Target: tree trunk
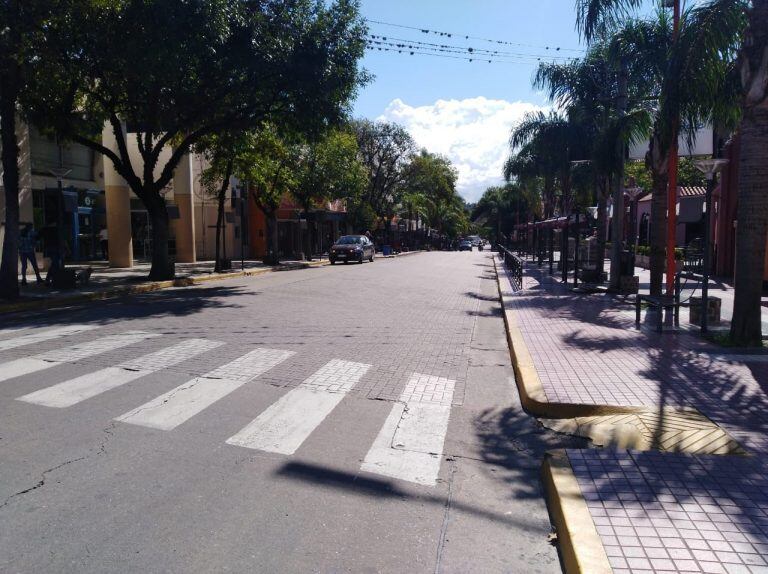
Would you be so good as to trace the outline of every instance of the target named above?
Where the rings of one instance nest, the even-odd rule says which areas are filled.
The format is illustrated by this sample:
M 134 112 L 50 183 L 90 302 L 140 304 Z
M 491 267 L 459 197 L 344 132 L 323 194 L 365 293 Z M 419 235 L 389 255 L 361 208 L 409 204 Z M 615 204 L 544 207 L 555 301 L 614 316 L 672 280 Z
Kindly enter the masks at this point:
M 768 147 L 768 65 L 768 0 L 753 0 L 753 6 L 749 16 L 749 27 L 740 57 L 743 86 L 745 95 L 743 105 L 743 118 L 740 128 L 741 145 L 739 159 L 739 188 L 737 214 L 737 237 L 734 310 L 731 328 L 731 338 L 735 343 L 743 345 L 762 345 L 761 320 L 761 302 L 768 228 L 768 167 L 765 154 Z
M 768 167 L 765 162 L 765 151 L 768 147 L 768 108 L 754 108 L 744 118 L 740 127 L 741 147 L 739 162 L 739 189 L 737 215 L 737 232 L 734 309 L 731 330 L 731 340 L 742 345 L 760 345 L 762 336 L 761 329 L 761 300 L 764 272 L 764 264 L 768 231 Z
M 16 134 L 16 104 L 17 84 L 14 78 L 9 78 L 10 74 L 2 75 L 3 86 L 0 90 L 0 140 L 2 147 L 2 160 L 5 203 L 5 231 L 2 249 L 2 262 L 0 266 L 0 298 L 7 299 L 14 299 L 19 297 L 18 273 L 19 247 L 19 185 L 18 144 Z
M 649 257 L 650 269 L 650 294 L 658 296 L 662 294 L 666 255 L 667 225 L 668 154 L 668 150 L 663 150 L 658 137 L 654 136 L 651 140 L 646 163 L 651 170 L 652 180 L 652 194 L 650 223 L 650 253 Z
M 217 198 L 217 213 L 215 237 L 215 257 L 214 272 L 222 272 L 221 257 L 221 238 L 224 220 L 224 194 L 220 192 Z
M 169 220 L 166 207 L 165 200 L 159 195 L 151 201 L 145 202 L 152 227 L 152 258 L 149 279 L 157 281 L 174 279 L 175 275 L 175 265 L 169 254 Z

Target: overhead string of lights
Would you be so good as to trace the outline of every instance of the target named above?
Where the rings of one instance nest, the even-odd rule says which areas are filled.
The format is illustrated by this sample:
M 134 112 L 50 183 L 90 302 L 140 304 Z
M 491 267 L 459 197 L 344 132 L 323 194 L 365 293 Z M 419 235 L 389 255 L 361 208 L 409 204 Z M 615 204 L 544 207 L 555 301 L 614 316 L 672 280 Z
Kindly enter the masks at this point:
M 435 30 L 431 29 L 392 23 L 378 20 L 368 19 L 369 23 L 417 31 L 424 34 L 460 39 L 480 41 L 500 45 L 514 46 L 548 51 L 563 52 L 584 53 L 585 49 L 570 48 L 566 48 L 558 46 L 538 45 L 527 44 L 487 38 L 458 33 Z
M 470 56 L 476 56 L 480 59 L 489 57 L 499 59 L 533 59 L 540 62 L 542 58 L 549 60 L 558 60 L 565 61 L 572 60 L 574 57 L 535 54 L 533 53 L 515 52 L 500 50 L 491 50 L 469 46 L 461 46 L 450 44 L 440 44 L 374 34 L 368 34 L 369 42 L 379 45 L 387 44 L 402 49 L 415 49 L 453 53 L 458 53 Z
M 372 51 L 377 51 L 397 53 L 413 56 L 433 56 L 456 59 L 471 62 L 502 63 L 513 64 L 536 64 L 544 60 L 554 60 L 554 58 L 527 54 L 499 56 L 458 47 L 435 47 L 422 45 L 407 41 L 403 42 L 391 41 L 385 37 L 371 36 L 367 42 L 367 48 Z

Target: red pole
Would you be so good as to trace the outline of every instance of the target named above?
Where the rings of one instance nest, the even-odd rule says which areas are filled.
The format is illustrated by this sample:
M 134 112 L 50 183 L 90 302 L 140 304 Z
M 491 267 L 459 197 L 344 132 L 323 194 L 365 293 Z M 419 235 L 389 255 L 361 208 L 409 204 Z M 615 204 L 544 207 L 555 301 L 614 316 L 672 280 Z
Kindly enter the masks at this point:
M 667 225 L 667 251 L 666 289 L 667 295 L 672 295 L 674 291 L 674 281 L 676 266 L 675 257 L 676 235 L 677 219 L 676 215 L 677 197 L 678 148 L 678 122 L 676 118 L 672 130 L 672 142 L 669 153 L 668 170 L 667 209 L 668 214 Z M 680 0 L 674 0 L 673 15 L 673 42 L 677 42 L 680 22 Z

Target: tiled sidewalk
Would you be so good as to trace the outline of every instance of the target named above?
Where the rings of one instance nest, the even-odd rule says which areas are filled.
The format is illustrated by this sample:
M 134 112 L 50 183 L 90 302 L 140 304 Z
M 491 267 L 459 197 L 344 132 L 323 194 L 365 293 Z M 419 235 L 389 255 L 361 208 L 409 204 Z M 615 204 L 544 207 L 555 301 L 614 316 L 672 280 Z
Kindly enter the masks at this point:
M 638 329 L 634 322 L 634 306 L 604 294 L 589 295 L 574 293 L 536 268 L 527 268 L 523 289 L 504 302 L 514 314 L 549 401 L 579 404 L 646 407 L 659 410 L 663 407 L 693 407 L 724 428 L 751 452 L 768 450 L 768 355 L 718 347 L 686 332 L 658 334 L 651 329 Z
M 602 450 L 568 450 L 568 457 L 615 574 L 697 572 L 739 574 L 765 574 L 768 570 L 768 465 L 763 457 L 702 456 Z
M 768 395 L 768 355 L 718 347 L 686 332 L 658 334 L 652 329 L 635 327 L 633 306 L 605 294 L 576 294 L 534 267 L 527 268 L 523 290 L 504 300 L 517 322 L 549 402 L 642 407 L 661 413 L 670 407 L 693 407 L 723 428 L 752 456 L 723 456 L 599 449 L 567 451 L 567 456 L 614 574 L 649 574 L 689 572 L 768 574 Z

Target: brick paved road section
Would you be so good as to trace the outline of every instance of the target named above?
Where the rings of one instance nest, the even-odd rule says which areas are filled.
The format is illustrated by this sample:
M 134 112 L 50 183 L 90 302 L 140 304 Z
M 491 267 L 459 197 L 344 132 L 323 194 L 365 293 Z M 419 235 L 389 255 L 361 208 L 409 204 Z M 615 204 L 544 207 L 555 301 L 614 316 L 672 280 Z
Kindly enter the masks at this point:
M 491 279 L 488 259 L 477 254 L 453 253 L 415 256 L 360 265 L 277 273 L 255 279 L 237 279 L 210 286 L 173 289 L 100 305 L 65 315 L 67 324 L 82 319 L 86 324 L 99 326 L 99 337 L 145 328 L 154 333 L 162 333 L 162 343 L 147 342 L 135 345 L 136 352 L 151 352 L 194 336 L 226 343 L 224 347 L 179 365 L 169 365 L 168 370 L 196 377 L 259 346 L 296 352 L 295 358 L 262 376 L 260 382 L 280 387 L 295 387 L 333 358 L 373 365 L 351 392 L 369 398 L 397 401 L 414 372 L 435 378 L 434 399 L 441 402 L 446 380 L 456 382 L 452 392 L 452 404 L 462 404 L 468 364 L 467 350 L 480 301 L 476 295 L 482 278 Z M 93 336 L 76 332 L 69 337 L 38 341 L 35 345 L 0 350 L 0 362 L 59 349 L 65 339 L 68 344 L 93 341 Z M 117 353 L 107 353 L 70 362 L 97 367 L 112 366 L 125 360 Z M 58 314 L 40 315 L 35 326 L 57 326 Z M 196 293 L 205 296 L 196 301 Z
M 596 405 L 637 406 L 659 409 L 663 407 L 693 407 L 724 428 L 750 452 L 768 453 L 768 356 L 718 347 L 687 333 L 667 333 L 660 335 L 650 328 L 637 329 L 634 320 L 634 305 L 603 294 L 586 295 L 572 292 L 538 269 L 529 267 L 526 271 L 525 289 L 514 294 L 509 301 L 536 367 L 549 401 Z
M 763 457 L 703 456 L 668 454 L 653 452 L 620 452 L 605 450 L 567 450 L 568 457 L 615 574 L 698 572 L 728 574 L 763 574 L 768 572 L 768 463 Z

